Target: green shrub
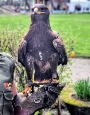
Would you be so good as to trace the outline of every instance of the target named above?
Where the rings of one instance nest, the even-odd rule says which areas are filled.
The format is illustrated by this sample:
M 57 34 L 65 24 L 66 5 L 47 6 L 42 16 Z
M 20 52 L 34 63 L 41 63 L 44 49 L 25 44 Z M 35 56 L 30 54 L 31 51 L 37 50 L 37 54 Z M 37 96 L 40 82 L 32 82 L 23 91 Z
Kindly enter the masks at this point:
M 13 57 L 16 63 L 15 76 L 15 80 L 17 83 L 18 92 L 19 91 L 21 91 L 26 87 L 27 79 L 25 70 L 22 66 L 17 60 L 18 49 L 20 42 L 22 39 L 25 33 L 25 30 L 22 31 L 21 29 L 13 30 L 9 28 L 4 28 L 6 29 L 0 29 L 0 52 L 5 52 L 10 53 Z
M 82 100 L 86 101 L 90 101 L 90 78 L 86 78 L 88 79 L 82 79 L 78 81 L 77 82 L 74 87 L 75 90 L 78 97 L 79 98 Z

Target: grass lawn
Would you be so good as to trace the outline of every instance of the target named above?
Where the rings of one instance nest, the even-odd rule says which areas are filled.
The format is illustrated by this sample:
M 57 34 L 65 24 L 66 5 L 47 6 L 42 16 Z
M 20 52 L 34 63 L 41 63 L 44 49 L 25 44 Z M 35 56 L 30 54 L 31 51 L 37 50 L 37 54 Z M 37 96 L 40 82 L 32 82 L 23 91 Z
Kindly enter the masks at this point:
M 59 33 L 63 38 L 63 40 L 72 40 L 70 39 L 74 40 L 74 50 L 76 54 L 77 57 L 90 57 L 90 14 L 63 14 L 57 15 L 59 14 L 54 14 L 50 16 L 50 20 L 51 28 L 54 30 L 59 32 Z M 27 32 L 30 25 L 30 16 L 28 15 L 17 15 L 13 16 L 7 15 L 1 15 L 0 18 L 0 31 L 5 28 L 9 28 L 13 30 L 14 31 L 18 29 L 19 28 L 24 31 Z

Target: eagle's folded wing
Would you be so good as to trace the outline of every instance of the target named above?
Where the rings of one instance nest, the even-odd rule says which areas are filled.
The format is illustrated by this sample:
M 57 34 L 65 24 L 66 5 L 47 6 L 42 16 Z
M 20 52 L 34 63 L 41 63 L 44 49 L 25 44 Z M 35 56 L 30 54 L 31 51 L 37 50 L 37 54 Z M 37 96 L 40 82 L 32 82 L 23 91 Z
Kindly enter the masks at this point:
M 62 39 L 59 35 L 59 34 L 54 31 L 53 33 L 54 33 L 56 37 L 57 38 L 53 40 L 53 45 L 55 49 L 56 49 L 59 54 L 60 58 L 59 56 L 59 60 L 58 64 L 61 65 L 59 64 L 66 65 L 67 63 L 67 56 L 64 44 Z
M 18 61 L 24 66 L 25 65 L 23 60 L 24 60 L 26 54 L 26 50 L 27 42 L 26 40 L 22 40 L 22 41 L 18 50 Z

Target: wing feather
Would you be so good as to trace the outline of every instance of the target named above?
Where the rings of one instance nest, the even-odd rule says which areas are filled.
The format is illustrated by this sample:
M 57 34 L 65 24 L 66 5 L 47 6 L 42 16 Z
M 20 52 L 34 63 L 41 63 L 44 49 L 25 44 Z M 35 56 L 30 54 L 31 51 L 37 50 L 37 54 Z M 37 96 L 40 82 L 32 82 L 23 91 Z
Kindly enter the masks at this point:
M 67 55 L 64 44 L 62 39 L 57 32 L 54 31 L 53 33 L 54 33 L 56 39 L 53 40 L 53 45 L 55 49 L 56 49 L 59 54 L 59 60 L 58 64 L 61 65 L 59 64 L 66 65 L 67 63 Z
M 24 61 L 24 60 L 26 53 L 27 41 L 26 40 L 22 40 L 20 46 L 18 50 L 18 61 L 24 66 L 25 66 Z

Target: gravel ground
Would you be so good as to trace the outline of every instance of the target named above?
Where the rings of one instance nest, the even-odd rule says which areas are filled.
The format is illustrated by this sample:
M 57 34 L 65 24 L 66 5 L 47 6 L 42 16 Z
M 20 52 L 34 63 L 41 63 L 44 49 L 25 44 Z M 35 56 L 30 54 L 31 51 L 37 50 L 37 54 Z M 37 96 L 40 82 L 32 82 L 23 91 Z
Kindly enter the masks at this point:
M 89 59 L 83 58 L 73 58 L 71 59 L 72 63 L 71 70 L 72 71 L 72 75 L 71 76 L 72 80 L 76 81 L 80 79 L 85 79 L 89 77 L 90 77 L 90 57 Z

